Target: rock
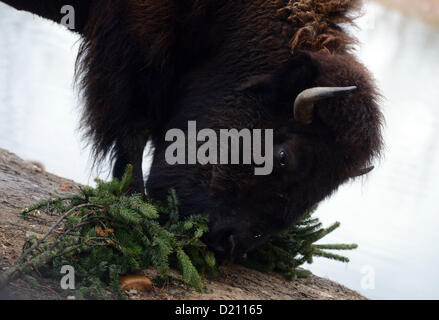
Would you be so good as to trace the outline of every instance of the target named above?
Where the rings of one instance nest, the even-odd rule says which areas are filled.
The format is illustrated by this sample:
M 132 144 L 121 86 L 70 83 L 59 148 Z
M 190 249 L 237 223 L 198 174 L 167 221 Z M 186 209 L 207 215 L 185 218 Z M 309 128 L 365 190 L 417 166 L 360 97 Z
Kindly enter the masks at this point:
M 127 291 L 129 291 L 129 293 L 136 292 L 135 295 L 139 292 L 144 292 L 150 290 L 152 287 L 152 282 L 148 277 L 140 275 L 129 275 L 120 278 L 121 289 Z

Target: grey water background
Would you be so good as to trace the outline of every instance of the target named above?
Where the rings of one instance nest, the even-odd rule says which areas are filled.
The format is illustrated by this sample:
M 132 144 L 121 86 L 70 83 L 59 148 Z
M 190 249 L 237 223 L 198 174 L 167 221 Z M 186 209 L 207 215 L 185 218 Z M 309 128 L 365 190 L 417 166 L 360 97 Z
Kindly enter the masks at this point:
M 367 178 L 341 187 L 338 193 L 321 204 L 317 214 L 326 226 L 338 220 L 342 223 L 341 228 L 326 238 L 324 242 L 353 242 L 359 244 L 359 250 L 345 253 L 352 260 L 348 265 L 319 258 L 308 268 L 318 275 L 328 277 L 375 299 L 439 299 L 439 234 L 438 230 L 439 220 L 438 204 L 439 196 L 439 31 L 421 22 L 371 2 L 366 8 L 366 14 L 358 20 L 359 30 L 352 30 L 360 39 L 358 55 L 374 74 L 384 97 L 382 104 L 386 119 L 385 136 L 386 148 L 384 156 L 377 164 L 376 170 Z M 91 170 L 90 151 L 81 140 L 78 130 L 80 102 L 73 88 L 74 63 L 78 48 L 78 38 L 59 26 L 24 13 L 19 13 L 0 3 L 0 147 L 11 151 L 26 159 L 42 161 L 48 171 L 84 183 L 92 183 L 95 176 L 108 178 L 108 171 L 96 172 Z

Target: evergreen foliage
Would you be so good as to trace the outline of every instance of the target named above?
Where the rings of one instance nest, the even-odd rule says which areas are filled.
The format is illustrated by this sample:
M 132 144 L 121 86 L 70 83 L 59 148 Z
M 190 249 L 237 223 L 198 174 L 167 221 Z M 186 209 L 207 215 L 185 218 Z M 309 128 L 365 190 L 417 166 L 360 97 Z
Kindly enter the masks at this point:
M 157 282 L 162 283 L 168 281 L 171 268 L 179 269 L 184 283 L 202 292 L 204 288 L 202 276 L 218 274 L 217 263 L 214 255 L 201 240 L 204 234 L 208 232 L 208 220 L 206 216 L 194 215 L 183 220 L 179 218 L 177 194 L 172 189 L 169 194 L 167 205 L 156 203 L 149 198 L 146 202 L 142 195 L 128 195 L 127 191 L 132 177 L 132 168 L 130 165 L 121 181 L 115 179 L 110 182 L 97 181 L 97 188 L 83 187 L 80 194 L 68 197 L 41 201 L 23 211 L 23 216 L 28 219 L 34 218 L 33 213 L 40 210 L 53 215 L 60 215 L 60 218 L 43 239 L 30 238 L 23 247 L 24 252 L 16 265 L 0 276 L 0 288 L 20 273 L 30 274 L 33 269 L 38 268 L 39 273 L 46 277 L 59 279 L 61 267 L 67 265 L 73 266 L 79 287 L 76 291 L 77 298 L 95 298 L 124 297 L 119 281 L 120 276 L 138 273 L 145 269 L 153 267 L 159 272 Z M 289 230 L 273 237 L 265 244 L 246 255 L 239 263 L 251 268 L 267 271 L 279 272 L 292 279 L 308 276 L 310 272 L 300 269 L 305 262 L 311 263 L 315 255 L 348 263 L 348 258 L 331 253 L 326 250 L 352 250 L 357 245 L 320 245 L 315 243 L 339 227 L 339 223 L 324 229 L 318 219 L 312 218 L 314 210 L 302 218 L 300 222 Z
M 313 257 L 322 257 L 347 263 L 350 260 L 346 257 L 332 253 L 326 250 L 352 250 L 358 247 L 356 244 L 315 244 L 320 240 L 335 230 L 341 225 L 338 221 L 328 228 L 323 228 L 319 219 L 312 217 L 318 207 L 316 207 L 308 213 L 295 225 L 288 230 L 272 237 L 264 244 L 254 250 L 249 252 L 241 259 L 240 263 L 248 267 L 267 272 L 279 272 L 291 280 L 307 277 L 312 273 L 299 267 L 306 263 L 313 264 Z

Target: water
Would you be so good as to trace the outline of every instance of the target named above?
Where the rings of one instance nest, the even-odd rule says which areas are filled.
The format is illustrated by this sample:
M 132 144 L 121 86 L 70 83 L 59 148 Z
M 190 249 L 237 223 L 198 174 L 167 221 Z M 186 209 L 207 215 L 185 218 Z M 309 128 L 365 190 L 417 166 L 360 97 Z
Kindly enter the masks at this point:
M 354 242 L 360 245 L 358 251 L 346 253 L 352 261 L 347 265 L 318 258 L 309 268 L 315 273 L 337 281 L 359 291 L 368 297 L 378 299 L 412 298 L 417 299 L 439 299 L 439 259 L 436 254 L 439 237 L 436 227 L 439 223 L 437 200 L 439 192 L 439 110 L 437 105 L 439 100 L 438 80 L 439 72 L 439 31 L 420 22 L 374 4 L 368 4 L 366 15 L 357 22 L 363 30 L 357 31 L 361 44 L 358 54 L 360 58 L 373 72 L 385 97 L 383 105 L 387 123 L 385 133 L 386 149 L 385 156 L 377 165 L 377 169 L 366 179 L 342 187 L 337 194 L 321 205 L 318 215 L 327 226 L 337 220 L 342 222 L 342 227 L 324 242 Z M 81 142 L 77 127 L 79 115 L 78 102 L 73 86 L 74 62 L 78 47 L 76 36 L 51 23 L 12 10 L 0 3 L 0 147 L 13 151 L 23 158 L 42 161 L 48 171 L 85 183 L 91 183 L 96 174 L 90 172 L 89 150 Z M 108 177 L 104 171 L 100 177 Z
M 328 224 L 336 220 L 342 222 L 342 227 L 328 240 L 359 243 L 360 247 L 355 253 L 348 253 L 352 263 L 346 265 L 318 261 L 310 267 L 315 273 L 342 282 L 372 298 L 407 298 L 424 299 L 439 298 L 439 259 L 437 255 L 439 235 L 436 229 L 439 219 L 437 202 L 439 193 L 439 115 L 438 107 L 439 95 L 439 32 L 414 19 L 407 18 L 396 12 L 386 10 L 377 5 L 369 5 L 367 15 L 359 21 L 362 31 L 358 33 L 361 43 L 360 58 L 373 72 L 385 97 L 383 104 L 386 121 L 385 139 L 386 145 L 385 156 L 367 180 L 342 187 L 338 193 L 320 206 L 319 217 Z M 370 276 L 376 281 L 368 281 Z

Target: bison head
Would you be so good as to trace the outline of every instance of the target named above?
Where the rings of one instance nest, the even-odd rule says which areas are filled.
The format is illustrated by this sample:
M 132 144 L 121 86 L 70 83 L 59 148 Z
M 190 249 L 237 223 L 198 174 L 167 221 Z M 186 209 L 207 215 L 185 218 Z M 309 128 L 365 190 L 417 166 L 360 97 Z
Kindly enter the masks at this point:
M 173 93 L 173 114 L 155 144 L 154 160 L 146 188 L 153 197 L 162 198 L 169 188 L 175 188 L 180 199 L 181 213 L 186 214 L 208 213 L 210 218 L 210 231 L 205 240 L 210 247 L 225 257 L 237 256 L 251 249 L 275 233 L 286 229 L 296 222 L 305 212 L 330 195 L 343 183 L 370 171 L 371 161 L 379 154 L 382 145 L 381 134 L 382 117 L 377 104 L 377 92 L 369 73 L 350 52 L 350 45 L 353 41 L 343 30 L 339 23 L 351 21 L 347 14 L 357 1 L 270 1 L 265 0 L 239 5 L 235 1 L 226 3 L 219 12 L 225 14 L 214 17 L 208 24 L 214 40 L 210 43 L 208 56 L 181 75 Z M 254 175 L 254 165 L 223 165 L 219 164 L 169 165 L 164 158 L 169 143 L 164 143 L 166 131 L 175 127 L 187 132 L 188 121 L 196 121 L 199 129 L 273 129 L 273 172 L 269 175 Z
M 205 240 L 216 252 L 228 257 L 244 253 L 274 234 L 291 226 L 303 214 L 332 193 L 344 182 L 367 173 L 371 170 L 371 161 L 379 154 L 382 145 L 381 134 L 382 115 L 377 104 L 377 91 L 369 73 L 350 51 L 352 40 L 338 24 L 351 21 L 347 13 L 355 7 L 356 1 L 257 1 L 246 5 L 245 10 L 234 1 L 221 9 L 229 15 L 211 20 L 211 30 L 216 36 L 208 57 L 182 75 L 174 92 L 173 106 L 175 113 L 166 126 L 155 148 L 154 161 L 146 188 L 155 197 L 161 198 L 169 188 L 175 188 L 180 198 L 181 212 L 185 214 L 208 213 L 210 218 L 210 232 Z M 164 160 L 168 143 L 164 143 L 164 132 L 175 127 L 187 132 L 188 121 L 197 121 L 198 129 L 273 129 L 273 170 L 270 175 L 258 176 L 254 174 L 254 165 L 234 165 L 206 164 L 171 166 Z M 286 7 L 274 8 L 275 2 L 279 5 L 289 3 Z M 278 14 L 277 19 L 273 18 L 274 11 Z
M 343 183 L 370 171 L 370 164 L 381 148 L 381 116 L 376 101 L 376 91 L 367 71 L 350 54 L 329 54 L 303 51 L 292 55 L 273 72 L 260 75 L 251 75 L 247 78 L 229 76 L 228 69 L 218 69 L 215 63 L 186 75 L 181 84 L 176 105 L 179 112 L 169 123 L 166 129 L 179 128 L 186 131 L 188 121 L 196 120 L 199 130 L 207 128 L 264 129 L 273 129 L 273 172 L 268 175 L 254 175 L 254 165 L 225 165 L 217 164 L 173 166 L 168 164 L 165 158 L 168 143 L 156 145 L 153 166 L 148 180 L 147 189 L 154 197 L 161 198 L 169 188 L 175 188 L 180 199 L 182 214 L 208 213 L 210 218 L 210 232 L 205 240 L 215 251 L 228 257 L 246 252 L 272 235 L 289 227 L 308 210 L 333 192 Z M 220 70 L 226 79 L 219 81 L 214 70 Z

